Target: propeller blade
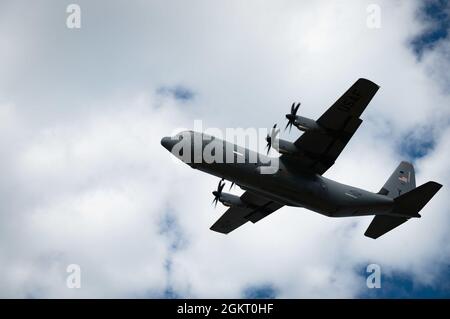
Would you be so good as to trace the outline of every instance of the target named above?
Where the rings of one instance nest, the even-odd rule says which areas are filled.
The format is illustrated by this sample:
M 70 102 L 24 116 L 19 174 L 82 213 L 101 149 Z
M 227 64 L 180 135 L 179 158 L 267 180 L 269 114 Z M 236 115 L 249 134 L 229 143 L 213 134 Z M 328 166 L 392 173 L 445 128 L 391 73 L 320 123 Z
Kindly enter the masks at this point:
M 279 129 L 275 128 L 277 127 L 277 124 L 275 124 L 272 129 L 270 138 L 271 142 L 276 139 L 277 136 L 279 132 Z
M 291 132 L 292 125 L 294 124 L 296 119 L 296 115 L 301 104 L 302 103 L 297 103 L 296 105 L 295 101 L 291 106 L 291 109 L 290 114 L 286 114 L 286 118 L 288 119 L 288 123 L 286 124 L 285 131 L 289 126 L 289 132 Z
M 231 189 L 235 184 L 235 182 L 233 181 L 229 189 L 231 190 Z
M 288 122 L 284 130 L 285 130 L 289 127 L 291 123 L 289 119 Z
M 277 136 L 279 129 L 278 131 L 276 130 L 277 124 L 278 123 L 275 123 L 272 128 L 270 132 L 270 136 L 268 133 L 266 137 L 267 145 L 266 143 L 267 155 L 268 155 L 270 151 L 272 146 L 272 141 L 276 138 L 276 134 Z
M 295 108 L 294 111 L 293 115 L 296 115 L 299 108 L 301 104 L 302 103 L 298 103 Z
M 265 148 L 267 149 L 267 154 L 269 154 L 271 147 L 271 137 L 268 135 L 266 138 L 267 143 Z
M 215 209 L 219 200 L 223 189 L 225 185 L 224 179 L 222 178 L 219 182 L 217 189 L 217 190 L 212 192 L 214 196 L 214 200 L 213 198 L 212 204 L 214 204 Z

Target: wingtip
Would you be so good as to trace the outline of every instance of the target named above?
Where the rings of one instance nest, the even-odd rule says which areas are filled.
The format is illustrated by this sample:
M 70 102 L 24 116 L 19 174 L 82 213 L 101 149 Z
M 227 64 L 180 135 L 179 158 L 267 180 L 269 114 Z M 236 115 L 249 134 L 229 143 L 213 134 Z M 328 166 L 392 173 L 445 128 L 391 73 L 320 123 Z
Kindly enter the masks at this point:
M 431 181 L 427 182 L 435 186 L 437 190 L 440 190 L 443 186 L 443 185 L 437 182 L 433 181 Z
M 380 86 L 374 82 L 366 78 L 359 78 L 358 81 L 361 81 L 366 82 L 371 85 L 376 86 L 377 89 L 381 87 Z
M 221 229 L 214 225 L 212 225 L 209 229 L 212 231 L 226 235 L 227 234 L 229 233 L 227 232 L 222 229 Z
M 372 235 L 371 235 L 366 231 L 364 234 L 365 237 L 370 238 L 374 240 L 378 238 L 380 236 L 376 237 Z

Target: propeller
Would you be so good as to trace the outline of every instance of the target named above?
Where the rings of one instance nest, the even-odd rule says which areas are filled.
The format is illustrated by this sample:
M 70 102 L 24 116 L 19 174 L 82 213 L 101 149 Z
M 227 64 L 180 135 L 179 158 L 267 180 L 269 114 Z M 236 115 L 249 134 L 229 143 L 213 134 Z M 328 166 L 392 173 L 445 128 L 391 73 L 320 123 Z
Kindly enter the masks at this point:
M 222 178 L 219 182 L 217 189 L 217 190 L 212 192 L 213 196 L 214 194 L 214 200 L 213 198 L 212 205 L 213 203 L 215 208 L 216 207 L 221 195 L 223 189 L 225 185 L 224 179 Z
M 276 136 L 279 132 L 280 131 L 276 129 L 277 125 L 278 124 L 274 124 L 274 126 L 272 127 L 270 135 L 268 133 L 266 137 L 267 144 L 266 146 L 267 150 L 267 154 L 269 154 L 270 150 L 271 149 L 273 140 L 275 140 Z
M 230 186 L 229 190 L 233 189 L 232 188 L 235 184 L 235 182 L 233 181 Z
M 288 122 L 285 128 L 285 131 L 289 126 L 289 131 L 290 133 L 293 124 L 294 124 L 296 117 L 296 115 L 301 103 L 297 103 L 297 105 L 295 105 L 295 102 L 294 102 L 291 107 L 291 110 L 290 114 L 286 114 L 286 119 L 288 119 Z

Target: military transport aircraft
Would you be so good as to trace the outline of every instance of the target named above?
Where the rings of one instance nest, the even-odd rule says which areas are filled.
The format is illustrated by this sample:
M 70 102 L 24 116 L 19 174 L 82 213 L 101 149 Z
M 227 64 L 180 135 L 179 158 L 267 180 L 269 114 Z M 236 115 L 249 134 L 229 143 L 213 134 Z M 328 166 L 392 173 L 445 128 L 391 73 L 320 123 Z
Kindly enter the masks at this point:
M 316 121 L 297 115 L 300 104 L 293 104 L 290 113 L 286 115 L 288 122 L 285 129 L 293 126 L 304 132 L 294 143 L 276 138 L 279 130 L 274 126 L 270 135 L 266 137 L 268 152 L 272 146 L 282 155 L 277 158 L 269 157 L 251 150 L 199 132 L 185 131 L 174 136 L 162 138 L 161 144 L 174 155 L 190 166 L 221 178 L 217 190 L 213 192 L 215 205 L 219 201 L 230 208 L 212 225 L 211 230 L 226 234 L 234 230 L 249 221 L 255 223 L 284 206 L 302 207 L 330 217 L 342 217 L 375 215 L 364 235 L 375 239 L 413 218 L 421 217 L 419 212 L 443 185 L 430 181 L 416 188 L 414 167 L 409 162 L 401 162 L 378 193 L 371 192 L 328 179 L 323 175 L 333 164 L 362 122 L 360 116 L 379 88 L 376 84 L 366 79 L 359 79 Z M 223 192 L 225 178 L 246 191 L 240 197 Z M 209 148 L 224 161 L 210 161 L 196 155 Z M 232 150 L 231 160 L 225 160 L 226 150 Z M 183 142 L 188 142 L 189 147 L 176 147 Z M 276 168 L 271 172 L 272 167 Z

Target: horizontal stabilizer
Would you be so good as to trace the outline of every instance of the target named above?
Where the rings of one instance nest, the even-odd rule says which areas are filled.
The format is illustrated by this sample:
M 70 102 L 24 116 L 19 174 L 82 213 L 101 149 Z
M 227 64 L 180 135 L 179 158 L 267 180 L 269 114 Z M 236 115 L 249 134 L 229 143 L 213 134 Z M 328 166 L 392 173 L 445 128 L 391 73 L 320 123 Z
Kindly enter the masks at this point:
M 384 215 L 375 216 L 364 235 L 371 238 L 375 239 L 386 233 L 399 226 L 408 220 L 408 218 L 399 217 L 395 217 Z
M 442 186 L 441 184 L 431 181 L 430 181 L 394 199 L 394 208 L 393 213 L 404 214 L 409 215 L 412 217 L 420 217 L 419 212 L 431 199 L 439 190 Z
M 431 199 L 439 190 L 442 186 L 441 184 L 431 181 L 430 181 L 394 199 L 394 207 L 390 215 L 379 215 L 375 216 L 364 235 L 366 236 L 375 239 L 406 222 L 411 217 L 420 217 L 419 212 Z

